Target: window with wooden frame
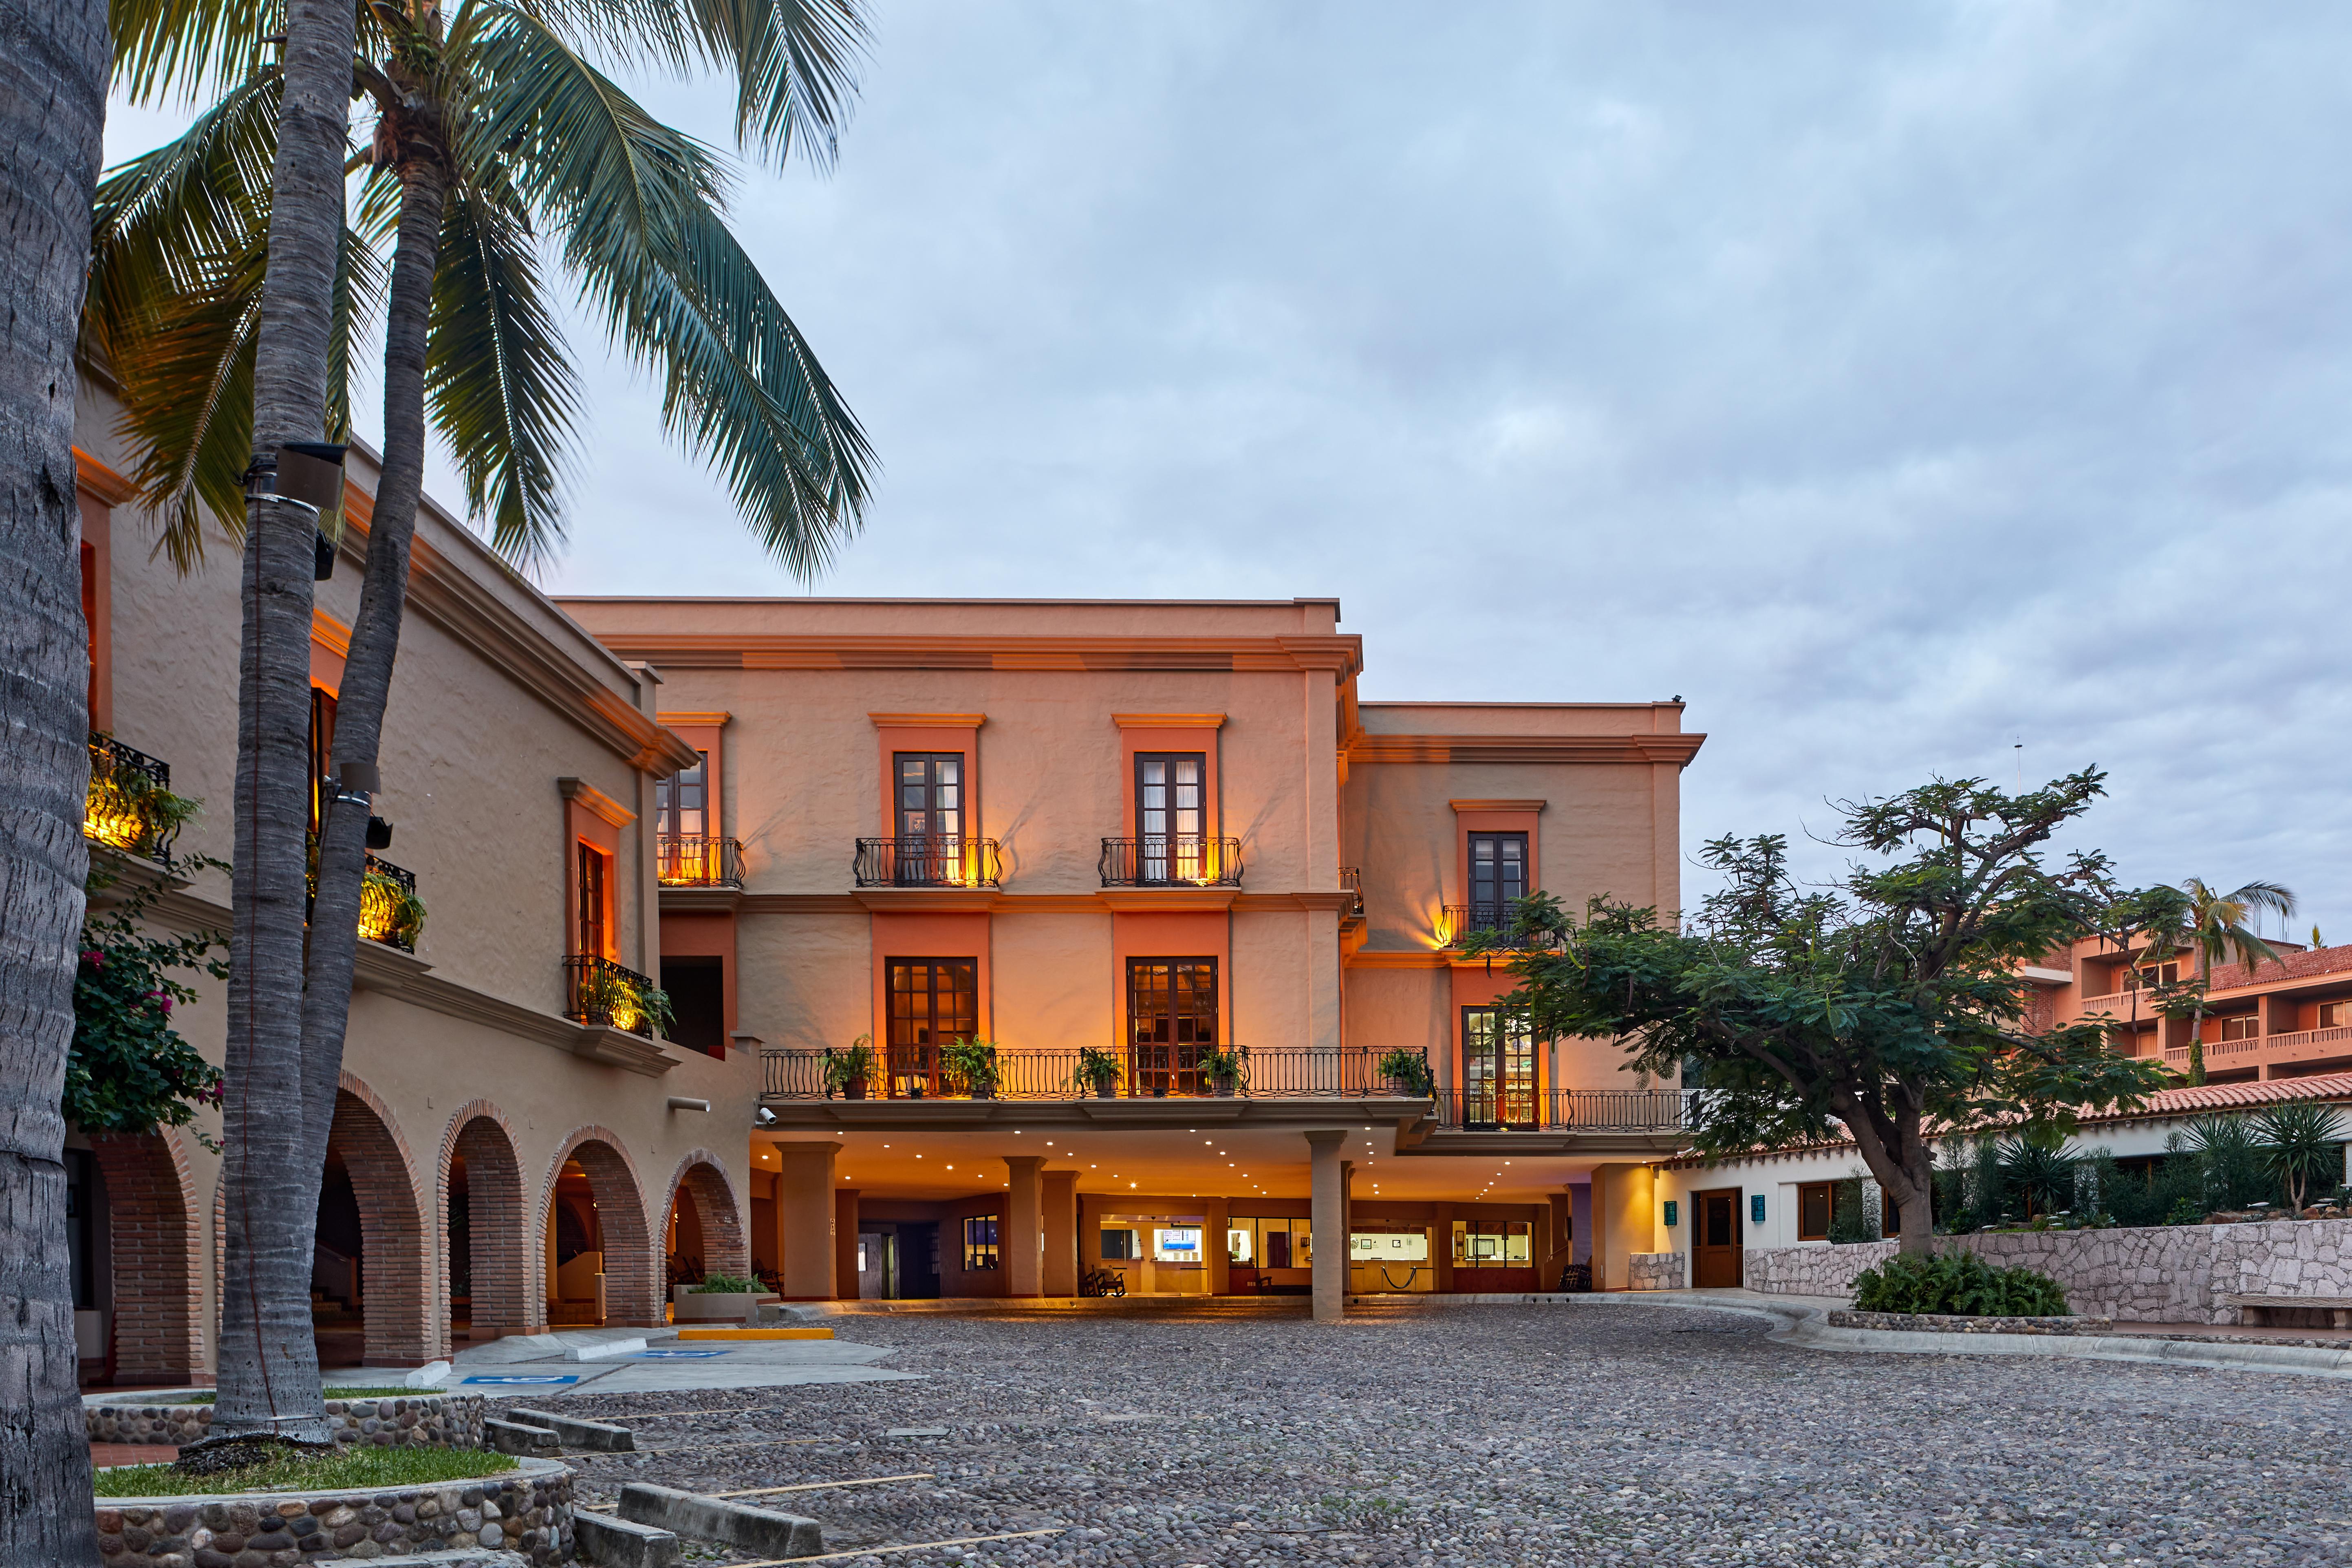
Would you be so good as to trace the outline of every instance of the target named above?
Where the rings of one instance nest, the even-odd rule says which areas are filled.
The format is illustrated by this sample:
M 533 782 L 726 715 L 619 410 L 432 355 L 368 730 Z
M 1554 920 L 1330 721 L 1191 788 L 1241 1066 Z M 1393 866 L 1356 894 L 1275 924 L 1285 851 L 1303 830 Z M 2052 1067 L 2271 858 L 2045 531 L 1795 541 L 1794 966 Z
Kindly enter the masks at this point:
M 999 1268 L 1000 1215 L 991 1215 L 967 1216 L 963 1221 L 963 1268 L 968 1271 L 993 1270 Z
M 1477 931 L 1506 928 L 1512 919 L 1514 904 L 1529 891 L 1528 882 L 1528 836 L 1522 832 L 1471 832 L 1467 837 L 1469 883 L 1469 925 Z
M 2326 1028 L 2352 1026 L 2352 1000 L 2319 1003 L 2316 1011 L 2315 1027 Z
M 1200 1094 L 1207 1090 L 1202 1058 L 1217 1049 L 1218 1034 L 1217 961 L 1213 958 L 1130 958 L 1127 963 L 1131 1079 L 1142 1094 Z
M 323 688 L 311 687 L 308 740 L 310 817 L 308 830 L 314 838 L 318 835 L 323 812 L 322 781 L 328 777 L 331 762 L 337 698 Z
M 1538 1125 L 1539 1066 L 1536 1040 L 1523 1024 L 1495 1006 L 1468 1006 L 1461 1010 L 1462 1076 L 1465 1125 L 1486 1127 L 1531 1127 Z
M 1135 819 L 1139 880 L 1148 883 L 1196 880 L 1211 873 L 1206 803 L 1206 754 L 1202 752 L 1137 752 L 1135 759 Z
M 703 838 L 710 830 L 708 813 L 709 752 L 698 752 L 696 764 L 657 783 L 656 788 L 656 836 L 666 838 Z
M 2249 1013 L 2226 1016 L 2220 1019 L 2220 1039 L 2224 1042 L 2258 1038 L 2262 1032 L 2259 1014 Z
M 2178 983 L 2180 978 L 2180 963 L 2175 961 L 2137 966 L 2132 972 L 2134 988 L 2147 989 Z
M 1800 1184 L 1798 1191 L 1798 1235 L 1800 1240 L 1826 1240 L 1829 1235 L 1834 1204 L 1834 1183 L 1820 1182 Z
M 978 1037 L 978 967 L 977 959 L 893 958 L 887 960 L 887 1071 L 892 1095 L 907 1098 L 937 1097 L 959 1091 L 948 1079 L 940 1051 L 953 1040 Z
M 612 935 L 610 928 L 610 856 L 584 840 L 575 840 L 575 906 L 572 936 L 575 954 L 609 959 L 612 955 Z

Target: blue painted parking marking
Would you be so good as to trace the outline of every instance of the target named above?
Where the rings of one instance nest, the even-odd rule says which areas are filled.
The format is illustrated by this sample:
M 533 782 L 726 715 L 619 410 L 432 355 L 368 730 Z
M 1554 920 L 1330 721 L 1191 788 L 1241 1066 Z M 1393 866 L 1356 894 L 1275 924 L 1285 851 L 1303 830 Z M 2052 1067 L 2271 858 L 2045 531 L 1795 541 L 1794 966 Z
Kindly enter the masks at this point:
M 727 1355 L 729 1352 L 721 1349 L 696 1350 L 649 1350 L 636 1354 L 627 1359 L 654 1360 L 682 1359 L 706 1359 Z

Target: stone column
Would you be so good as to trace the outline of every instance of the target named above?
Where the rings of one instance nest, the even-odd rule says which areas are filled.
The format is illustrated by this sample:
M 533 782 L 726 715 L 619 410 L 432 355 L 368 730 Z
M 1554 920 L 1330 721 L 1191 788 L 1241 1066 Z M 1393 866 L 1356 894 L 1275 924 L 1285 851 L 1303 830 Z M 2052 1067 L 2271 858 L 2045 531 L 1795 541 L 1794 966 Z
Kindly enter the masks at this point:
M 1207 1275 L 1207 1292 L 1213 1296 L 1226 1295 L 1231 1291 L 1231 1261 L 1227 1249 L 1227 1234 L 1231 1206 L 1229 1198 L 1211 1197 L 1203 1200 L 1205 1211 L 1203 1221 L 1203 1254 Z
M 1594 1240 L 1592 1255 L 1596 1289 L 1622 1289 L 1630 1285 L 1630 1257 L 1655 1250 L 1654 1173 L 1644 1164 L 1617 1163 L 1598 1166 L 1593 1173 L 1592 1201 Z
M 1453 1255 L 1453 1224 L 1455 1217 L 1454 1205 L 1449 1202 L 1438 1202 L 1430 1206 L 1429 1232 L 1434 1290 L 1439 1293 L 1451 1293 L 1459 1289 Z
M 857 1262 L 857 1248 L 859 1227 L 859 1190 L 843 1188 L 835 1194 L 835 1232 L 836 1295 L 839 1300 L 857 1300 L 862 1292 Z
M 1344 1178 L 1340 1151 L 1348 1135 L 1344 1129 L 1311 1130 L 1304 1134 L 1310 1147 L 1311 1191 L 1310 1239 L 1312 1249 L 1312 1311 L 1316 1321 L 1338 1321 L 1343 1318 L 1349 1254 L 1345 1215 Z
M 1548 1290 L 1557 1289 L 1563 1269 L 1573 1261 L 1573 1189 L 1549 1194 L 1545 1243 L 1538 1250 L 1538 1289 Z
M 1070 1298 L 1076 1296 L 1078 1269 L 1077 1236 L 1076 1170 L 1044 1173 L 1042 1204 L 1045 1248 L 1041 1277 L 1041 1290 L 1047 1297 Z
M 776 1248 L 785 1300 L 828 1300 L 837 1299 L 834 1178 L 839 1146 L 836 1142 L 777 1142 Z
M 1000 1237 L 1001 1268 L 1008 1298 L 1037 1298 L 1043 1293 L 1041 1272 L 1043 1231 L 1042 1177 L 1043 1156 L 1004 1156 L 1011 1175 L 1003 1231 Z

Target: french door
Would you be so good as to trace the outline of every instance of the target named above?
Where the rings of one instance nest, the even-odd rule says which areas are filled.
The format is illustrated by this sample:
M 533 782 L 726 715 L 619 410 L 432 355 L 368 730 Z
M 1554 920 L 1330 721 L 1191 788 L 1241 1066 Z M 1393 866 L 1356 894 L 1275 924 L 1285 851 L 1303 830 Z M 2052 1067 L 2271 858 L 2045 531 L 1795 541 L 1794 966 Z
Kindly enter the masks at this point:
M 1207 866 L 1205 796 L 1205 753 L 1138 753 L 1136 759 L 1136 812 L 1138 880 L 1147 883 L 1198 880 L 1213 873 Z
M 894 880 L 904 885 L 959 881 L 962 851 L 962 755 L 959 753 L 899 753 L 895 754 L 896 838 Z
M 1538 1066 L 1535 1040 L 1524 1028 L 1510 1022 L 1499 1008 L 1465 1007 L 1462 1016 L 1464 1121 L 1466 1126 L 1533 1128 L 1541 1125 L 1538 1110 Z
M 1474 833 L 1468 834 L 1470 928 L 1492 931 L 1508 926 L 1516 901 L 1528 893 L 1528 836 L 1524 833 Z
M 956 959 L 890 959 L 887 964 L 888 984 L 887 1065 L 891 1095 L 898 1097 L 925 1098 L 963 1092 L 961 1086 L 950 1081 L 941 1064 L 940 1049 L 953 1040 L 978 1036 L 977 961 Z
M 1138 1092 L 1155 1096 L 1201 1094 L 1208 1090 L 1202 1058 L 1215 1049 L 1217 1039 L 1217 962 L 1212 958 L 1129 960 L 1128 970 L 1131 1079 Z

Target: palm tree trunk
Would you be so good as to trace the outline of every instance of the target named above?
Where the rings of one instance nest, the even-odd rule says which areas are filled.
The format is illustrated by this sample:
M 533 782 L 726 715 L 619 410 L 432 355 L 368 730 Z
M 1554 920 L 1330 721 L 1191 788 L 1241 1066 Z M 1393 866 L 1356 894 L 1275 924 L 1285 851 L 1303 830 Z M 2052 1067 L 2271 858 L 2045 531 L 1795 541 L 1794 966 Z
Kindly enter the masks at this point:
M 87 1439 L 80 1403 L 67 1236 L 61 1094 L 72 1029 L 72 992 L 89 851 L 81 831 L 87 791 L 88 664 L 79 596 L 76 468 L 72 447 L 76 396 L 75 331 L 82 305 L 110 52 L 106 5 L 89 0 L 40 5 L 0 1 L 0 140 L 8 173 L 0 182 L 0 1563 L 44 1567 L 98 1563 Z
M 337 709 L 333 761 L 339 774 L 375 768 L 401 626 L 425 448 L 425 383 L 432 294 L 446 190 L 445 165 L 434 147 L 404 161 L 402 207 L 387 303 L 383 460 L 369 531 L 367 573 L 346 657 Z M 345 805 L 329 815 L 320 832 L 317 891 L 303 1009 L 304 1115 L 313 1164 L 323 1163 L 344 1047 L 364 868 L 367 807 Z
M 2187 1081 L 2189 1088 L 2201 1086 L 2206 1082 L 2205 1064 L 2201 1038 L 2201 1024 L 2203 1014 L 2204 985 L 2209 970 L 2204 952 L 2200 948 L 2196 958 L 2198 988 L 2197 996 L 2192 1007 L 2191 1035 L 2189 1046 Z
M 243 564 L 239 705 L 225 1101 L 226 1238 L 214 1437 L 269 1432 L 312 1443 L 327 1439 L 309 1294 L 321 1161 L 310 1155 L 303 1103 L 301 1002 L 303 986 L 313 521 L 297 507 L 257 502 L 250 510 Z M 332 289 L 341 237 L 355 9 L 346 0 L 291 0 L 257 360 L 254 427 L 256 463 L 273 464 L 279 445 L 324 436 Z

